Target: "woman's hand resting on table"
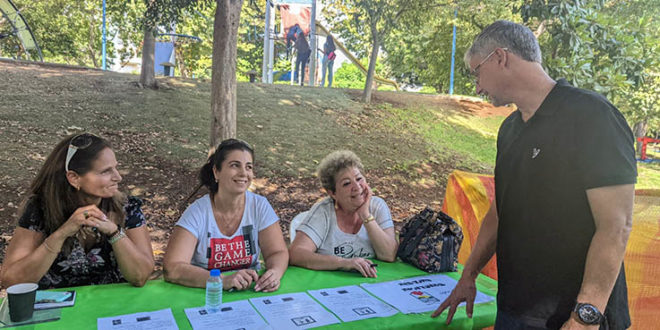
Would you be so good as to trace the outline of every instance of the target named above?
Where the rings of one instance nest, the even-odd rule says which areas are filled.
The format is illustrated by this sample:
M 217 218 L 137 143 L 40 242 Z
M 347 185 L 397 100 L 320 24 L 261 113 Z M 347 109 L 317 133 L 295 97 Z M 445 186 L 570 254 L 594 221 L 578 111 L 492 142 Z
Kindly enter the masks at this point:
M 255 287 L 255 291 L 260 292 L 273 292 L 279 289 L 280 285 L 280 280 L 282 276 L 278 271 L 271 269 L 267 269 L 261 276 L 257 281 Z
M 363 275 L 361 276 L 375 278 L 377 277 L 377 270 L 374 264 L 369 260 L 361 258 L 353 258 L 349 259 L 344 259 L 344 267 L 341 268 L 346 271 L 355 270 L 359 272 Z
M 223 276 L 223 288 L 226 290 L 234 289 L 237 290 L 245 290 L 249 288 L 252 283 L 258 281 L 258 275 L 256 271 L 252 269 L 241 269 L 230 275 Z
M 254 291 L 261 292 L 272 292 L 279 289 L 282 274 L 274 270 L 270 269 L 263 273 L 261 277 L 259 277 L 256 271 L 252 269 L 242 269 L 230 275 L 223 276 L 223 288 L 226 290 L 231 290 L 232 288 L 236 290 L 245 290 L 249 288 L 254 281 L 255 283 Z

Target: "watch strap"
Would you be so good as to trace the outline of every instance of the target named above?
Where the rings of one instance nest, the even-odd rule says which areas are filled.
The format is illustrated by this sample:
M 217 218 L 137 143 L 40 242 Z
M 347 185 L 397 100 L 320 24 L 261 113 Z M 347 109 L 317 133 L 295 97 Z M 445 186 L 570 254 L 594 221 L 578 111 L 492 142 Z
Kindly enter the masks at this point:
M 579 322 L 586 325 L 594 325 L 601 324 L 605 318 L 603 314 L 593 304 L 577 302 L 573 310 L 576 315 Z M 583 313 L 582 309 L 589 309 L 591 313 L 594 317 L 587 319 Z

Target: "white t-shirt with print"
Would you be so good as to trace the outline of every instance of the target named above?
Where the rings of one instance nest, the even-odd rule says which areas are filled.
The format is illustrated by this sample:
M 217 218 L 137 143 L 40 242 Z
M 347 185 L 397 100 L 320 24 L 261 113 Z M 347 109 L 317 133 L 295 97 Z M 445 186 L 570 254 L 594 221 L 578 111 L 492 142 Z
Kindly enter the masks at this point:
M 277 222 L 279 218 L 266 198 L 248 191 L 246 193 L 245 208 L 239 227 L 232 236 L 226 236 L 220 232 L 214 217 L 211 202 L 210 195 L 206 195 L 197 200 L 186 209 L 176 225 L 186 229 L 197 238 L 197 244 L 190 264 L 207 269 L 219 269 L 223 271 L 229 271 L 247 268 L 259 270 L 259 258 L 260 250 L 258 238 L 259 232 Z
M 334 207 L 334 202 L 329 196 L 313 206 L 301 224 L 296 230 L 303 232 L 313 241 L 317 248 L 317 253 L 327 255 L 333 255 L 345 258 L 371 258 L 375 257 L 375 252 L 370 242 L 366 228 L 362 225 L 357 234 L 344 233 L 338 226 L 337 223 L 336 213 Z M 393 227 L 392 217 L 389 208 L 383 199 L 375 196 L 371 198 L 369 210 L 374 217 L 379 226 L 384 229 Z

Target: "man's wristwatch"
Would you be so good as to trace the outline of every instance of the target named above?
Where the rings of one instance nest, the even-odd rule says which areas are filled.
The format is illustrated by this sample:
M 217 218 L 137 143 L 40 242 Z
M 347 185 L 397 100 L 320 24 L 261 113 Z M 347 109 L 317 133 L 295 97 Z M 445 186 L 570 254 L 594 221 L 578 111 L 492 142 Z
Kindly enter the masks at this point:
M 584 324 L 589 325 L 594 325 L 603 323 L 604 318 L 603 314 L 593 305 L 588 303 L 580 303 L 578 302 L 574 308 L 573 312 L 575 312 L 579 321 Z

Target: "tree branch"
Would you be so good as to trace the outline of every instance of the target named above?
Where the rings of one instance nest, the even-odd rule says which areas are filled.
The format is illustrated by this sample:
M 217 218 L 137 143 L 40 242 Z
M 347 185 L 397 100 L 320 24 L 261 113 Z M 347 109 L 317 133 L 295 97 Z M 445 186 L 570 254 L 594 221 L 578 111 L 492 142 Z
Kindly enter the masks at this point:
M 543 20 L 539 25 L 535 31 L 534 34 L 537 39 L 539 38 L 539 36 L 547 30 L 546 27 L 546 20 Z

